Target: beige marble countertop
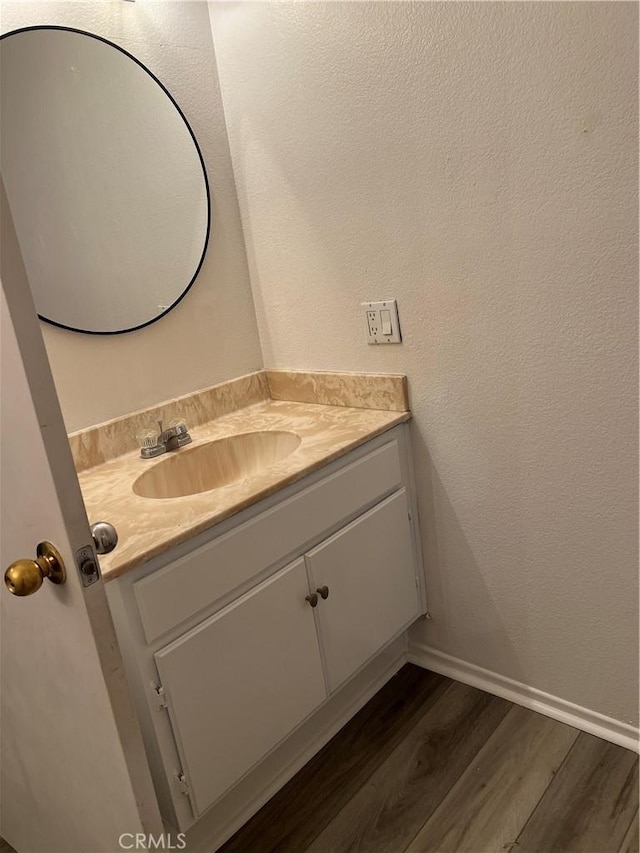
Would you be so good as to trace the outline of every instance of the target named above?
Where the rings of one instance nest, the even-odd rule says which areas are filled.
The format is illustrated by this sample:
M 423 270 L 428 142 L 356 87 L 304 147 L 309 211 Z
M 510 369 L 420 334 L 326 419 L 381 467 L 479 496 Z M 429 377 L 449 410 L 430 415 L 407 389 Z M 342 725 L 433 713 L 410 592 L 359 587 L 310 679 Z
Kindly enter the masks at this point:
M 155 499 L 137 496 L 132 489 L 134 481 L 151 466 L 162 463 L 170 453 L 151 460 L 141 459 L 137 450 L 79 472 L 79 479 L 90 522 L 104 520 L 112 523 L 118 531 L 119 543 L 113 553 L 99 557 L 104 580 L 110 580 L 119 576 L 301 478 L 410 417 L 408 411 L 392 411 L 279 400 L 266 400 L 191 428 L 193 444 L 174 452 L 179 454 L 202 443 L 240 433 L 265 430 L 286 430 L 295 432 L 302 439 L 299 447 L 290 455 L 257 474 L 211 491 L 179 498 Z

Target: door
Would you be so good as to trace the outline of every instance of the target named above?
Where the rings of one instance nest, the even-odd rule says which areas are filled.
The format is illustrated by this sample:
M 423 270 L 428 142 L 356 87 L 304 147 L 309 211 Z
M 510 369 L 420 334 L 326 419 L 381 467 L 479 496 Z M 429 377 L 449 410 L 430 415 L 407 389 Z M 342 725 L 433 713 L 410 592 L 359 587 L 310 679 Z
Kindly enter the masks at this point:
M 412 546 L 406 493 L 403 488 L 339 531 L 305 556 L 312 589 L 323 590 L 327 598 L 320 601 L 316 610 L 330 691 L 334 691 L 380 649 L 409 626 L 421 613 L 421 603 Z
M 326 693 L 313 613 L 308 601 L 309 591 L 304 560 L 300 558 L 156 654 L 156 665 L 167 697 L 169 714 L 182 762 L 194 814 L 198 816 L 212 804 L 283 739 L 325 699 Z
M 136 721 L 133 714 L 102 582 L 84 589 L 74 563 L 74 552 L 92 541 L 38 323 L 2 187 L 0 183 L 2 305 L 1 310 L 1 352 L 2 388 L 0 468 L 2 508 L 0 549 L 2 571 L 19 558 L 35 558 L 37 543 L 48 539 L 59 549 L 67 569 L 67 583 L 57 586 L 46 580 L 36 594 L 18 598 L 0 584 L 1 723 L 1 777 L 0 834 L 21 853 L 95 853 L 122 849 L 118 839 L 125 833 L 163 831 Z

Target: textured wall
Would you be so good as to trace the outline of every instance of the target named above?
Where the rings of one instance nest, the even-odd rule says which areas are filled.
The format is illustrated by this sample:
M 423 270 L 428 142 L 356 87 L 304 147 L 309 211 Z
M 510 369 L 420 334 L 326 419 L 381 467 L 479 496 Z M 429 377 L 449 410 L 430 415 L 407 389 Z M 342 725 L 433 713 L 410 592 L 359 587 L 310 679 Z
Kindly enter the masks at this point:
M 435 648 L 623 721 L 637 720 L 637 495 L 636 482 L 637 74 L 637 5 L 633 3 L 210 3 L 218 65 L 265 363 L 274 368 L 407 372 L 414 414 L 413 435 L 432 621 L 422 625 L 423 637 Z M 401 346 L 367 347 L 361 300 L 398 297 L 404 341 Z
M 168 316 L 143 330 L 124 335 L 97 337 L 78 334 L 41 324 L 68 431 L 72 431 L 262 367 L 262 361 L 221 101 L 206 3 L 198 2 L 123 2 L 119 0 L 94 0 L 90 2 L 22 2 L 2 3 L 2 32 L 38 24 L 64 25 L 84 29 L 114 41 L 140 59 L 161 80 L 181 106 L 198 139 L 207 168 L 212 196 L 212 232 L 208 252 L 199 276 L 188 295 Z

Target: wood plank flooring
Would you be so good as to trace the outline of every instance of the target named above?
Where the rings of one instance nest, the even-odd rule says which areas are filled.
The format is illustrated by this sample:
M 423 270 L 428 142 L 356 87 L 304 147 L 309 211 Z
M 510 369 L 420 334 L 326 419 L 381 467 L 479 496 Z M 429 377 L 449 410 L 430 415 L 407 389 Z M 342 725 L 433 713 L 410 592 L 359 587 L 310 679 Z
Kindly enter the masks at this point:
M 638 788 L 638 755 L 484 692 L 408 664 L 247 824 L 221 849 L 220 853 L 522 853 L 639 853 Z M 15 852 L 0 840 L 0 853 Z
M 436 853 L 638 853 L 638 756 L 634 753 L 486 693 L 408 664 L 244 827 L 221 848 L 223 853 Z

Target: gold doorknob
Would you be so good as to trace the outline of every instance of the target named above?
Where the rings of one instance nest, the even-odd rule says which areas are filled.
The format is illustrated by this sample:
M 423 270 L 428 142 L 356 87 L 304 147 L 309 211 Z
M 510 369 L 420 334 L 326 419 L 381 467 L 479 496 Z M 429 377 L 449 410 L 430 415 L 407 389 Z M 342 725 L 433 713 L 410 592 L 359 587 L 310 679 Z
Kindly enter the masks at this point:
M 56 548 L 49 542 L 44 541 L 38 544 L 36 560 L 24 559 L 16 561 L 9 566 L 4 575 L 5 584 L 10 592 L 17 596 L 27 596 L 36 592 L 41 586 L 45 577 L 55 584 L 63 584 L 66 579 L 66 572 L 63 560 Z

